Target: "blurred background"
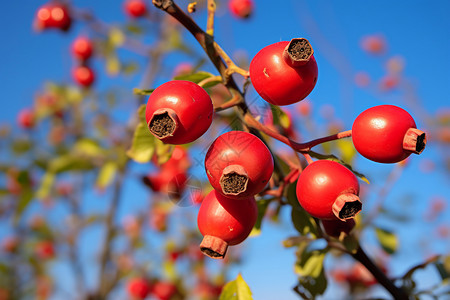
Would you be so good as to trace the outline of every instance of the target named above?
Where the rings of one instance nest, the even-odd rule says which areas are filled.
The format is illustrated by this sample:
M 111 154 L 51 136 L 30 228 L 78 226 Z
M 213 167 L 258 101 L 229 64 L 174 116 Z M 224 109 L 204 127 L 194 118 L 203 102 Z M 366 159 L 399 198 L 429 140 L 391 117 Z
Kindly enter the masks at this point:
M 305 101 L 282 108 L 291 116 L 296 138 L 304 141 L 349 129 L 358 114 L 369 107 L 382 104 L 392 104 L 402 107 L 413 116 L 418 127 L 428 133 L 427 149 L 419 156 L 414 155 L 401 165 L 380 164 L 366 160 L 354 151 L 350 141 L 331 143 L 313 150 L 323 153 L 335 154 L 366 176 L 370 184 L 360 181 L 364 206 L 361 219 L 372 221 L 361 233 L 361 243 L 369 255 L 384 264 L 390 276 L 398 277 L 435 254 L 448 255 L 450 250 L 450 209 L 449 205 L 450 131 L 450 41 L 449 1 L 408 1 L 408 5 L 402 2 L 382 1 L 371 2 L 347 1 L 343 4 L 331 1 L 255 1 L 253 12 L 248 19 L 240 19 L 231 14 L 225 1 L 217 1 L 215 39 L 239 66 L 247 68 L 253 56 L 262 48 L 273 43 L 303 36 L 311 42 L 319 69 L 319 77 L 315 89 Z M 17 126 L 17 116 L 24 107 L 32 107 L 38 97 L 54 85 L 74 86 L 71 71 L 77 63 L 70 52 L 71 43 L 81 35 L 101 40 L 102 34 L 92 32 L 86 22 L 75 20 L 68 31 L 51 30 L 38 32 L 32 28 L 37 10 L 45 1 L 1 1 L 0 6 L 0 30 L 3 41 L 0 50 L 0 77 L 1 95 L 0 126 L 11 134 L 2 136 L 0 158 L 1 165 L 15 165 L 22 170 L 29 166 L 31 154 L 12 155 L 8 145 L 15 139 L 31 139 L 36 150 L 47 137 L 50 124 L 41 125 L 42 130 L 31 134 Z M 122 129 L 136 110 L 134 88 L 151 89 L 171 79 L 180 65 L 218 74 L 195 41 L 184 28 L 178 27 L 171 33 L 176 44 L 187 48 L 180 51 L 162 51 L 160 58 L 162 62 L 151 86 L 145 86 L 147 59 L 133 51 L 119 46 L 112 56 L 109 52 L 97 53 L 90 64 L 96 75 L 92 94 L 82 92 L 83 97 L 99 100 L 90 102 L 93 113 L 111 114 L 109 121 L 99 123 L 109 133 L 125 134 Z M 229 250 L 239 258 L 218 274 L 226 274 L 226 281 L 234 279 L 240 272 L 251 289 L 255 299 L 299 299 L 292 289 L 298 281 L 294 266 L 296 260 L 295 249 L 283 247 L 282 240 L 298 234 L 290 219 L 290 209 L 281 208 L 279 212 L 268 210 L 260 231 L 242 244 Z M 151 21 L 132 19 L 125 14 L 122 1 L 79 1 L 70 2 L 79 11 L 89 11 L 98 19 L 147 45 L 155 45 L 160 37 L 157 33 L 163 24 L 170 24 L 162 13 L 148 3 Z M 186 238 L 183 228 L 195 229 L 198 206 L 188 202 L 171 207 L 167 232 L 159 232 L 146 224 L 142 225 L 142 236 L 154 251 L 149 253 L 145 247 L 136 253 L 135 261 L 164 261 L 169 239 L 174 245 Z M 152 207 L 155 198 L 164 197 L 142 184 L 141 176 L 158 170 L 154 165 L 131 163 L 132 167 L 125 178 L 115 222 L 120 225 Z M 24 225 L 41 215 L 49 227 L 63 232 L 72 213 L 58 200 L 43 201 L 33 197 L 20 218 Z M 94 262 L 105 232 L 102 226 L 94 224 L 89 230 L 84 230 L 79 239 L 78 246 L 88 288 L 96 287 L 98 267 Z M 210 190 L 202 165 L 207 146 L 227 126 L 221 123 L 190 148 L 191 164 L 189 171 L 190 189 Z M 51 274 L 54 290 L 49 299 L 76 299 L 76 282 L 65 256 L 47 265 L 47 273 Z M 328 255 L 325 261 L 325 268 L 329 277 L 327 292 L 319 299 L 347 299 L 351 283 L 341 282 L 334 271 L 350 269 L 353 263 L 350 258 Z M 84 188 L 81 208 L 84 215 L 97 216 L 107 211 L 112 193 L 110 185 L 102 188 Z M 441 276 L 435 268 L 427 267 L 414 274 L 419 289 L 427 289 L 441 282 Z M 384 228 L 399 244 L 394 254 L 386 254 L 373 228 Z M 12 217 L 4 206 L 0 221 L 0 242 L 14 234 Z M 267 107 L 250 85 L 246 98 L 254 113 L 264 115 Z M 197 11 L 191 15 L 203 29 L 206 24 L 206 1 L 198 1 Z M 168 264 L 162 266 L 153 262 L 146 266 L 154 276 L 171 278 Z M 381 286 L 371 286 L 363 290 L 371 297 L 390 297 Z M 121 280 L 110 299 L 126 299 L 124 284 Z M 223 263 L 207 259 L 206 266 L 213 273 L 223 267 Z M 184 276 L 189 276 L 190 269 L 181 262 L 177 267 Z M 126 242 L 118 237 L 113 249 L 121 249 Z M 6 189 L 6 172 L 1 175 L 0 188 Z M 120 39 L 122 35 L 109 32 L 109 40 Z M 4 203 L 11 201 L 9 193 L 1 193 Z M 185 10 L 189 1 L 175 1 Z M 285 147 L 275 144 L 280 153 L 289 151 Z M 243 84 L 242 76 L 234 75 L 239 85 Z M 67 181 L 71 180 L 71 175 L 61 175 Z M 58 251 L 65 252 L 64 245 Z

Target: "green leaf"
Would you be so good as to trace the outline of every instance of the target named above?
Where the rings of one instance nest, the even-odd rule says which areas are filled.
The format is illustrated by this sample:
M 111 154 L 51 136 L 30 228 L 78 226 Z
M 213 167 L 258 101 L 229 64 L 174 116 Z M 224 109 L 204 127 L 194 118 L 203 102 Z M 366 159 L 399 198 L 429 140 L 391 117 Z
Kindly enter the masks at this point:
M 96 186 L 100 188 L 100 189 L 104 189 L 111 184 L 117 172 L 117 163 L 115 162 L 110 161 L 103 165 L 100 170 L 97 179 Z
M 288 120 L 287 122 L 289 122 L 289 119 L 285 112 L 278 106 L 270 104 L 270 106 L 273 118 L 273 124 L 276 125 L 280 125 L 285 128 L 287 128 L 282 125 L 282 123 L 286 123 L 286 119 Z
M 53 172 L 47 171 L 42 178 L 40 186 L 37 192 L 36 193 L 36 197 L 40 199 L 43 199 L 47 197 L 50 193 L 52 187 L 55 180 L 55 175 Z
M 196 83 L 198 83 L 203 80 L 210 77 L 214 76 L 214 75 L 208 72 L 200 71 L 192 74 L 190 74 L 182 75 L 176 76 L 175 75 L 174 80 L 185 80 L 190 81 Z
M 138 108 L 138 113 L 139 119 L 141 122 L 146 123 L 146 106 L 147 105 L 143 104 Z
M 68 171 L 83 171 L 90 170 L 94 167 L 91 161 L 81 156 L 76 156 L 72 154 L 67 154 L 55 158 L 50 161 L 48 168 L 48 170 L 54 173 L 60 173 Z
M 104 155 L 104 151 L 97 142 L 91 139 L 84 138 L 77 141 L 73 147 L 73 150 L 76 155 L 81 155 L 91 157 L 99 157 Z
M 355 175 L 368 184 L 370 184 L 370 183 L 366 176 L 363 174 L 354 170 L 351 165 L 348 164 L 334 155 L 330 154 L 330 155 L 321 154 L 313 151 L 309 151 L 308 154 L 309 154 L 313 157 L 318 159 L 322 159 L 334 161 L 339 163 L 345 166 L 346 167 L 355 174 Z
M 119 73 L 121 69 L 121 65 L 120 61 L 116 55 L 108 55 L 106 58 L 106 71 L 108 75 L 115 76 Z
M 299 247 L 301 245 L 306 243 L 306 245 L 310 242 L 314 240 L 309 237 L 305 236 L 293 236 L 295 237 L 291 237 L 283 241 L 283 246 L 287 248 L 295 247 Z
M 390 231 L 383 229 L 379 228 L 375 228 L 376 235 L 379 242 L 383 249 L 389 254 L 393 254 L 397 250 L 398 246 L 398 240 L 396 235 Z
M 117 47 L 121 46 L 124 42 L 125 40 L 125 36 L 123 32 L 120 29 L 116 28 L 112 28 L 109 33 L 109 42 L 113 45 Z
M 298 287 L 301 287 L 309 295 L 308 299 L 314 299 L 315 296 L 323 294 L 325 292 L 327 285 L 327 281 L 324 270 L 323 263 L 328 249 L 316 250 L 312 250 L 304 249 L 298 256 L 298 260 L 294 268 L 295 272 L 300 275 L 299 279 L 299 283 Z
M 166 144 L 165 144 L 161 141 L 160 140 L 155 138 L 155 144 L 157 160 L 158 165 L 159 165 L 163 164 L 169 160 L 172 155 L 172 153 L 174 149 L 174 145 Z
M 22 214 L 33 199 L 33 191 L 30 189 L 32 188 L 26 188 L 21 194 L 19 200 L 19 204 L 18 202 L 17 208 L 15 212 L 14 223 L 16 223 L 19 221 Z
M 27 152 L 32 148 L 33 144 L 29 139 L 17 139 L 13 141 L 11 145 L 11 149 L 13 152 L 13 153 L 18 155 L 23 154 Z
M 239 273 L 237 277 L 234 281 L 229 282 L 223 287 L 219 300 L 253 300 L 251 291 L 249 287 L 242 277 Z
M 261 230 L 262 220 L 265 214 L 267 208 L 270 203 L 273 199 L 274 198 L 270 199 L 263 199 L 256 202 L 257 204 L 258 210 L 258 214 L 256 222 L 250 234 L 250 236 L 257 236 L 260 234 Z
M 153 155 L 155 150 L 155 142 L 156 138 L 151 134 L 146 123 L 140 122 L 137 126 L 134 134 L 132 144 L 130 149 L 126 153 L 130 158 L 139 163 L 145 163 L 149 162 Z
M 134 88 L 133 91 L 134 94 L 139 95 L 147 95 L 145 96 L 151 95 L 151 93 L 156 89 L 144 89 Z
M 344 234 L 346 235 L 345 236 L 342 241 L 342 242 L 345 248 L 351 253 L 356 253 L 357 250 L 359 246 L 359 244 L 356 238 L 352 235 L 348 235 L 344 233 L 342 233 L 341 232 L 341 236 Z
M 296 183 L 294 183 L 289 185 L 288 189 L 287 198 L 292 207 L 291 216 L 292 222 L 296 230 L 302 235 L 312 234 L 313 236 L 317 236 L 317 225 L 312 216 L 307 213 L 300 205 L 297 199 L 296 194 Z

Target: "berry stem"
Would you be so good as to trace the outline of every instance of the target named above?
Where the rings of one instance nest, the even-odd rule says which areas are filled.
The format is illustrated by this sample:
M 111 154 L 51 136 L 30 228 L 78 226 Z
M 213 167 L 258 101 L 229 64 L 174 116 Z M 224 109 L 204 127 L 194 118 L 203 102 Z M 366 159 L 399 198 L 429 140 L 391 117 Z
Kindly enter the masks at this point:
M 405 290 L 394 285 L 394 284 L 374 263 L 367 255 L 361 247 L 360 245 L 355 252 L 351 254 L 353 258 L 363 264 L 367 269 L 386 290 L 392 295 L 394 299 L 399 300 L 408 300 L 409 297 Z
M 208 0 L 207 6 L 208 8 L 207 24 L 207 28 L 206 33 L 211 36 L 215 35 L 214 34 L 214 18 L 216 9 L 216 5 L 214 0 Z
M 311 148 L 322 143 L 331 141 L 343 138 L 351 137 L 353 131 L 349 130 L 345 131 L 335 134 L 317 139 L 308 142 L 302 143 L 298 143 L 286 137 L 262 124 L 255 119 L 250 113 L 246 113 L 244 117 L 244 122 L 249 126 L 253 128 L 261 131 L 275 139 L 286 144 L 296 151 L 302 153 L 306 153 L 311 150 Z
M 218 75 L 216 76 L 209 77 L 205 79 L 204 79 L 198 83 L 199 86 L 204 88 L 205 85 L 209 83 L 216 82 L 214 81 L 218 81 L 222 82 L 222 76 Z
M 239 95 L 235 94 L 232 98 L 227 101 L 219 106 L 215 107 L 214 110 L 216 112 L 222 111 L 229 108 L 239 105 L 242 101 L 242 100 Z
M 313 163 L 313 161 L 311 157 L 308 153 L 302 153 L 302 154 L 305 158 L 308 164 L 308 165 Z

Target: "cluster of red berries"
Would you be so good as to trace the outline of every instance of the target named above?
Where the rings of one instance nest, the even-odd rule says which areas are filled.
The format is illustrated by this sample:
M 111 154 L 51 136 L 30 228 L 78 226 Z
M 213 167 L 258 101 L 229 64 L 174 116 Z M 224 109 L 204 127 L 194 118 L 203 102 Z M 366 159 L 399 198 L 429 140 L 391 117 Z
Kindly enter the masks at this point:
M 64 4 L 56 2 L 49 2 L 38 9 L 35 20 L 34 25 L 35 29 L 39 31 L 46 30 L 51 28 L 60 30 L 65 31 L 69 30 L 72 23 L 72 18 L 68 7 Z
M 128 282 L 127 287 L 128 294 L 131 296 L 131 299 L 138 300 L 144 299 L 151 294 L 155 299 L 162 300 L 168 300 L 175 296 L 178 292 L 177 286 L 174 283 L 166 281 L 158 281 L 151 284 L 148 279 L 140 277 L 135 277 Z
M 80 36 L 74 40 L 71 46 L 71 50 L 72 54 L 77 61 L 77 66 L 73 69 L 72 74 L 74 81 L 81 86 L 86 88 L 90 87 L 93 83 L 95 79 L 95 74 L 91 67 L 89 67 L 88 62 L 92 56 L 94 52 L 94 46 L 92 40 L 84 36 Z

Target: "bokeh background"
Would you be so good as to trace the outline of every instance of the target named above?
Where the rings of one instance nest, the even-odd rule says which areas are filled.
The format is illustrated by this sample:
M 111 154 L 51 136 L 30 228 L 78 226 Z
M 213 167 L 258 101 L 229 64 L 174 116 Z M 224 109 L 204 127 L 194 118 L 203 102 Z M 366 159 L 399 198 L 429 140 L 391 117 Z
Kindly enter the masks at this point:
M 386 216 L 378 218 L 375 223 L 395 232 L 399 239 L 399 250 L 386 262 L 392 276 L 398 276 L 433 254 L 448 254 L 450 250 L 450 233 L 449 128 L 438 122 L 450 116 L 450 21 L 448 17 L 449 1 L 384 1 L 256 1 L 254 14 L 248 20 L 239 20 L 231 16 L 224 1 L 219 1 L 216 22 L 216 41 L 237 61 L 245 65 L 263 47 L 272 43 L 297 37 L 307 37 L 313 46 L 319 69 L 318 83 L 308 99 L 312 109 L 310 124 L 315 125 L 312 130 L 305 130 L 304 123 L 295 106 L 287 107 L 294 115 L 294 125 L 304 133 L 301 138 L 309 139 L 328 134 L 330 121 L 343 130 L 350 129 L 353 121 L 360 112 L 374 105 L 391 104 L 401 106 L 413 115 L 418 126 L 429 134 L 428 148 L 419 156 L 412 156 L 394 181 L 390 176 L 396 166 L 371 162 L 357 155 L 351 164 L 369 178 L 371 194 L 364 195 L 364 209 L 367 213 L 383 197 L 383 207 L 398 217 L 407 216 L 406 222 Z M 52 31 L 38 34 L 31 27 L 36 10 L 44 1 L 0 1 L 0 76 L 1 96 L 0 123 L 16 125 L 16 117 L 21 108 L 31 105 L 34 97 L 47 80 L 63 83 L 72 83 L 70 72 L 74 63 L 68 49 L 74 38 L 86 32 L 82 24 L 75 24 L 68 33 Z M 279 223 L 264 221 L 261 235 L 250 238 L 242 248 L 243 263 L 230 271 L 230 279 L 241 273 L 252 290 L 255 299 L 298 299 L 292 289 L 296 282 L 293 266 L 295 260 L 294 249 L 284 249 L 281 241 L 296 234 L 286 209 Z M 171 55 L 166 58 L 164 72 L 153 87 L 140 86 L 140 76 L 111 77 L 106 73 L 104 61 L 95 61 L 93 66 L 99 76 L 94 87 L 100 90 L 118 86 L 129 90 L 131 98 L 133 87 L 153 88 L 169 79 L 176 66 L 190 58 L 183 55 Z M 87 1 L 77 0 L 72 3 L 78 7 L 91 9 L 99 19 L 116 24 L 129 22 L 123 12 L 122 1 Z M 131 183 L 125 188 L 126 200 L 120 208 L 119 220 L 143 207 L 149 195 L 144 187 Z M 372 229 L 362 235 L 363 244 L 369 254 L 383 256 Z M 429 268 L 417 273 L 420 284 L 425 288 L 439 282 L 439 276 L 434 269 Z M 65 287 L 69 292 L 74 289 L 66 266 L 54 264 L 52 272 L 62 279 L 66 276 Z M 330 287 L 322 299 L 345 299 L 346 291 L 331 282 Z M 364 42 L 370 36 L 384 42 L 383 50 L 377 54 L 365 49 Z M 94 190 L 89 196 L 89 209 L 100 211 L 106 207 Z M 101 230 L 93 230 L 84 240 L 83 248 L 87 251 L 101 234 Z M 193 16 L 202 27 L 206 22 L 205 9 L 201 8 Z M 8 222 L 0 219 L 0 240 L 9 234 Z M 261 102 L 251 87 L 246 98 L 256 106 Z M 437 216 L 430 218 L 432 206 L 437 201 L 444 203 Z M 185 31 L 187 44 L 202 55 L 200 48 Z M 144 62 L 140 58 L 123 50 L 121 58 Z M 38 204 L 29 206 L 26 213 L 30 215 L 43 208 Z M 387 297 L 383 289 L 374 287 L 373 296 Z M 334 261 L 326 260 L 326 267 L 333 270 L 337 267 Z M 201 165 L 193 170 L 195 176 L 203 177 Z M 207 62 L 201 69 L 215 72 Z M 202 161 L 205 152 L 198 151 L 198 160 Z M 189 1 L 176 1 L 180 6 L 185 7 Z M 129 116 L 118 114 L 117 118 L 126 120 Z M 52 217 L 58 219 L 56 210 Z M 57 294 L 54 299 L 63 299 Z

